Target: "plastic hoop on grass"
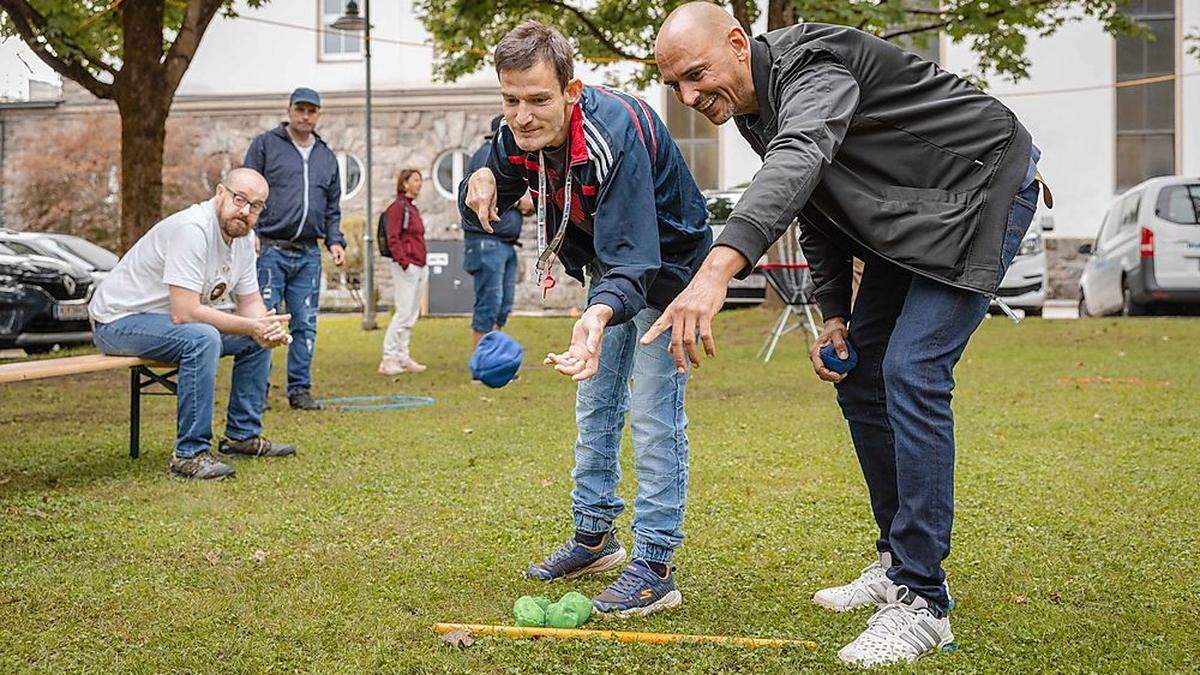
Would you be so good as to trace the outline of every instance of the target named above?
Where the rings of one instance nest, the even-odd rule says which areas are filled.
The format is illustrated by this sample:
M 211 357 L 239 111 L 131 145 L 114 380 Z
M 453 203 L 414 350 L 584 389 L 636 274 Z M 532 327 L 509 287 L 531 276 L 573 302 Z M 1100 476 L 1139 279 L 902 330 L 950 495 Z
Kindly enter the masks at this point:
M 416 408 L 435 404 L 435 399 L 429 397 L 402 395 L 381 395 L 379 396 L 362 396 L 319 399 L 318 403 L 336 410 L 353 411 L 392 410 Z

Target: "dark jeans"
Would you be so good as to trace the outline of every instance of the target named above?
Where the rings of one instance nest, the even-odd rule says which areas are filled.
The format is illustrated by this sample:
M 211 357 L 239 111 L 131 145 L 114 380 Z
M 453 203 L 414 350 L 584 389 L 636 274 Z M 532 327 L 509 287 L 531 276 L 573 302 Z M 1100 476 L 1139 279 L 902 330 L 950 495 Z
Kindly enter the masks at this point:
M 288 347 L 287 366 L 287 393 L 291 395 L 299 391 L 312 389 L 311 367 L 317 333 L 317 318 L 321 272 L 321 257 L 319 248 L 315 242 L 296 249 L 273 246 L 264 242 L 258 260 L 258 281 L 265 306 L 280 313 L 291 313 L 289 328 L 293 341 Z
M 867 259 L 849 325 L 850 338 L 859 353 L 859 365 L 837 385 L 838 401 L 846 418 L 867 485 L 874 517 L 879 528 L 878 551 L 892 553 L 894 564 L 887 575 L 944 611 L 949 606 L 942 561 L 949 555 L 953 517 L 954 427 L 950 396 L 954 387 L 953 369 L 986 312 L 990 300 L 984 295 L 955 288 L 909 272 L 885 260 Z M 997 279 L 1002 278 L 1033 218 L 1038 192 L 1036 182 L 1016 197 L 1010 210 Z
M 493 237 L 470 236 L 465 239 L 464 270 L 473 277 L 474 297 L 472 327 L 476 332 L 484 333 L 505 325 L 513 305 L 518 264 L 515 246 Z

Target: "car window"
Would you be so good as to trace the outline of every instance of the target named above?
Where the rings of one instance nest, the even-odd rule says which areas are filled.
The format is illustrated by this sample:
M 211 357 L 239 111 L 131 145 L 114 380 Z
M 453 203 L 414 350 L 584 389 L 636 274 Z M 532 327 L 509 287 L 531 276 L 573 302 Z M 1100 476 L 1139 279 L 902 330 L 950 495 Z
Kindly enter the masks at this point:
M 1124 231 L 1137 226 L 1138 220 L 1138 215 L 1142 194 L 1136 193 L 1125 198 L 1122 203 L 1122 209 L 1121 218 L 1118 231 Z
M 1175 185 L 1164 187 L 1158 194 L 1156 206 L 1156 213 L 1159 217 L 1172 222 L 1182 224 L 1200 224 L 1200 184 L 1190 184 L 1188 185 Z
M 1113 239 L 1120 228 L 1124 213 L 1125 201 L 1123 200 L 1115 205 L 1106 218 L 1103 228 L 1100 233 L 1099 242 L 1103 244 L 1110 242 Z
M 97 269 L 103 271 L 109 271 L 116 265 L 119 260 L 118 256 L 104 248 L 82 238 L 61 236 L 55 236 L 54 239 L 59 245 L 78 257 L 83 259 Z
M 43 254 L 31 247 L 23 243 L 15 241 L 10 241 L 6 243 L 7 248 L 16 253 L 22 255 L 43 255 Z

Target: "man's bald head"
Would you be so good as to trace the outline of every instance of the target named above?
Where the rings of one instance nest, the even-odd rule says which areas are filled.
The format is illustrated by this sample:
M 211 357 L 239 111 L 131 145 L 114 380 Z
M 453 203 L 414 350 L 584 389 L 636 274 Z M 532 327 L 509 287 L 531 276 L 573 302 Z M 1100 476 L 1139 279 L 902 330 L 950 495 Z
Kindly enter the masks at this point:
M 670 13 L 660 28 L 656 41 L 656 61 L 664 82 L 673 89 L 680 101 L 705 115 L 713 124 L 723 124 L 734 115 L 757 111 L 757 106 L 750 69 L 750 45 L 748 36 L 735 18 L 718 5 L 708 2 L 690 2 L 679 7 Z
M 239 167 L 231 170 L 225 175 L 223 182 L 231 189 L 248 194 L 261 192 L 265 201 L 268 188 L 267 180 L 257 171 L 248 167 Z
M 214 205 L 222 232 L 230 240 L 246 235 L 253 227 L 263 209 L 268 195 L 268 184 L 265 178 L 256 170 L 246 167 L 239 167 L 228 172 L 217 186 L 213 200 Z
M 678 7 L 667 16 L 660 28 L 656 42 L 656 49 L 666 41 L 671 42 L 679 40 L 701 40 L 718 35 L 726 35 L 730 29 L 741 26 L 733 16 L 720 6 L 711 2 L 698 1 L 687 3 Z

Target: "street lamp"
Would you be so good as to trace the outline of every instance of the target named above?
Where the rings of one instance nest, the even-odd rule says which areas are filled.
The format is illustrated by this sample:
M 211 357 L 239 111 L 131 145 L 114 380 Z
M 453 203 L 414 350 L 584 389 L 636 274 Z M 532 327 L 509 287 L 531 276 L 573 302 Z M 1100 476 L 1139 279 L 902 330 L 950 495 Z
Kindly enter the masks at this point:
M 374 225 L 372 215 L 372 118 L 370 8 L 368 0 L 363 0 L 364 17 L 359 15 L 358 3 L 354 0 L 349 0 L 345 7 L 345 13 L 329 26 L 334 29 L 347 32 L 362 32 L 364 36 L 364 52 L 366 73 L 365 82 L 365 102 L 366 158 L 365 176 L 366 186 L 366 220 L 363 230 L 364 256 L 363 288 L 364 300 L 364 311 L 362 325 L 363 330 L 373 330 L 377 328 L 376 319 L 374 272 L 374 252 L 373 241 Z

